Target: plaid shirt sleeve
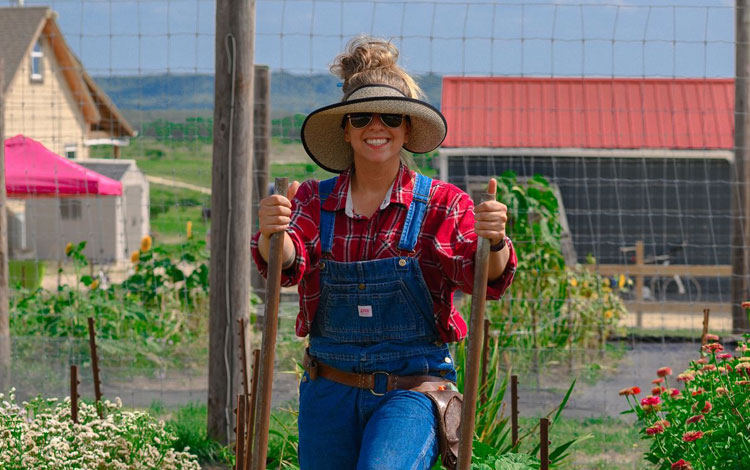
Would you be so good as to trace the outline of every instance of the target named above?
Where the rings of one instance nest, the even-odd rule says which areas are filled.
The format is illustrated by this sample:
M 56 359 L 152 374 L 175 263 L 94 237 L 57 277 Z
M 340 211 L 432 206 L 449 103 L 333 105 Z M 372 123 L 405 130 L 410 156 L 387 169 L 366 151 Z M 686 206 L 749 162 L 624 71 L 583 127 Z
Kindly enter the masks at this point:
M 319 236 L 318 227 L 319 223 L 320 203 L 317 188 L 318 181 L 308 180 L 300 186 L 292 202 L 292 208 L 291 223 L 287 230 L 293 243 L 296 253 L 294 263 L 282 272 L 281 286 L 288 287 L 297 285 L 301 280 L 307 268 L 316 264 L 320 257 L 318 241 Z M 261 232 L 257 232 L 253 238 L 251 244 L 252 255 L 260 273 L 266 278 L 268 270 L 268 264 L 262 257 L 258 249 L 258 240 Z
M 474 206 L 470 197 L 462 191 L 447 191 L 450 198 L 446 202 L 443 216 L 444 220 L 435 233 L 434 240 L 435 251 L 442 269 L 454 286 L 469 294 L 472 293 L 474 282 L 474 260 L 477 248 L 478 237 L 474 231 L 475 220 L 473 211 Z M 496 300 L 500 298 L 512 282 L 517 265 L 517 258 L 512 242 L 507 240 L 510 252 L 509 258 L 504 271 L 500 277 L 488 283 L 487 295 L 488 299 Z

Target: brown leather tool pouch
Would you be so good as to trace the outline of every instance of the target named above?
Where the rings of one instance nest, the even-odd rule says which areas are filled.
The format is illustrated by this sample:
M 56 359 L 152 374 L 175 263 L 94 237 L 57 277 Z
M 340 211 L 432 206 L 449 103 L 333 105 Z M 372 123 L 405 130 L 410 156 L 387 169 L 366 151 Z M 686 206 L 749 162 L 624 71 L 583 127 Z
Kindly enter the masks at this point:
M 431 399 L 436 406 L 436 410 L 438 423 L 439 441 L 440 452 L 443 466 L 449 470 L 455 470 L 457 466 L 457 462 L 459 443 L 459 427 L 461 419 L 461 415 L 462 401 L 463 397 L 461 393 L 450 390 L 437 390 L 433 391 L 423 391 L 424 394 Z

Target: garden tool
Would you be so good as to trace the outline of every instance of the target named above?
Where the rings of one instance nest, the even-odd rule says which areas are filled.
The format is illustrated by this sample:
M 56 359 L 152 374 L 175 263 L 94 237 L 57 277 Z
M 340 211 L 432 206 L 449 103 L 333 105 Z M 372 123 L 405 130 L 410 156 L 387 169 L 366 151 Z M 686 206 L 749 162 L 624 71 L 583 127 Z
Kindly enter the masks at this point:
M 482 350 L 484 319 L 488 275 L 490 240 L 479 236 L 475 260 L 474 279 L 468 341 L 468 352 L 467 356 L 459 441 L 458 463 L 457 470 L 470 470 L 473 438 L 475 426 L 475 416 Z M 482 202 L 495 199 L 495 194 L 482 194 Z
M 258 393 L 254 396 L 256 413 L 254 427 L 254 433 L 251 470 L 265 470 L 269 432 L 275 352 L 278 322 L 278 313 L 281 284 L 282 258 L 284 235 L 284 231 L 273 234 L 270 238 L 270 250 L 268 262 L 268 270 L 266 296 L 266 308 L 263 323 L 262 345 L 259 364 L 258 381 L 259 386 Z M 275 178 L 275 194 L 287 195 L 288 178 Z

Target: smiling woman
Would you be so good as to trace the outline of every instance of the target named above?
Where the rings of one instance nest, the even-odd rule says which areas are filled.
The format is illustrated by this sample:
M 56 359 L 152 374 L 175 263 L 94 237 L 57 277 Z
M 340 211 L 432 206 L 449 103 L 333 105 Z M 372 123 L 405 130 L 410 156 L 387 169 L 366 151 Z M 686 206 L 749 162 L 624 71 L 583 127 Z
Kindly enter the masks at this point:
M 420 99 L 421 93 L 413 79 L 397 64 L 398 50 L 390 42 L 364 37 L 351 41 L 346 51 L 336 59 L 331 70 L 342 79 L 343 100 L 312 112 L 302 125 L 302 141 L 308 155 L 321 167 L 339 176 L 327 180 L 292 183 L 287 194 L 269 196 L 261 201 L 259 212 L 260 231 L 253 239 L 253 256 L 263 275 L 268 271 L 269 235 L 284 231 L 284 285 L 299 284 L 300 308 L 295 333 L 310 338 L 304 361 L 306 372 L 300 383 L 299 457 L 302 470 L 349 469 L 431 468 L 441 452 L 445 468 L 454 469 L 457 449 L 447 441 L 458 429 L 446 429 L 444 411 L 461 400 L 455 385 L 456 371 L 447 344 L 464 338 L 468 328 L 453 304 L 453 294 L 458 288 L 470 294 L 474 283 L 474 259 L 479 235 L 489 239 L 494 246 L 489 261 L 488 299 L 498 299 L 511 283 L 517 262 L 510 240 L 505 237 L 506 206 L 495 200 L 474 207 L 468 195 L 457 188 L 414 172 L 404 157 L 410 153 L 429 153 L 439 146 L 447 134 L 446 122 L 440 111 Z M 497 184 L 493 179 L 489 190 L 494 193 Z

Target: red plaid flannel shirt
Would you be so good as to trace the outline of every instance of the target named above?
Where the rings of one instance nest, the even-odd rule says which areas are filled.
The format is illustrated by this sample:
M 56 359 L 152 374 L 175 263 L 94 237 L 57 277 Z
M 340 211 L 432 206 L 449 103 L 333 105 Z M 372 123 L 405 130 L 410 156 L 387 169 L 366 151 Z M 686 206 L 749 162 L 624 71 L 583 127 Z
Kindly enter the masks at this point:
M 360 215 L 350 218 L 344 212 L 352 169 L 341 174 L 331 194 L 324 204 L 324 209 L 337 212 L 331 258 L 340 262 L 351 262 L 411 255 L 417 259 L 433 302 L 437 326 L 442 340 L 446 342 L 459 341 L 467 335 L 467 324 L 453 305 L 453 293 L 458 289 L 470 294 L 472 290 L 477 236 L 474 232 L 473 202 L 467 194 L 454 186 L 437 180 L 433 181 L 428 206 L 414 253 L 399 250 L 398 246 L 405 217 L 412 199 L 414 180 L 414 173 L 402 165 L 395 181 L 387 208 L 377 210 L 369 219 Z M 292 266 L 282 272 L 282 286 L 299 284 L 300 308 L 296 323 L 296 335 L 304 337 L 309 333 L 319 303 L 320 285 L 318 265 L 321 258 L 320 233 L 320 201 L 318 193 L 318 181 L 308 180 L 301 185 L 292 203 L 292 220 L 288 231 L 296 250 L 296 258 Z M 510 257 L 504 272 L 498 279 L 488 284 L 487 298 L 495 300 L 500 298 L 512 281 L 517 264 L 517 259 L 512 243 L 509 243 Z M 259 232 L 252 239 L 252 255 L 261 273 L 267 275 L 267 264 L 259 254 L 257 243 Z

